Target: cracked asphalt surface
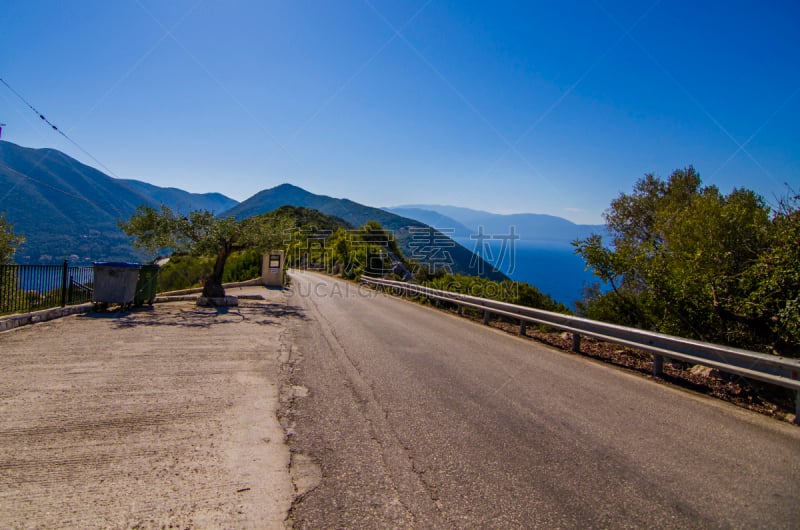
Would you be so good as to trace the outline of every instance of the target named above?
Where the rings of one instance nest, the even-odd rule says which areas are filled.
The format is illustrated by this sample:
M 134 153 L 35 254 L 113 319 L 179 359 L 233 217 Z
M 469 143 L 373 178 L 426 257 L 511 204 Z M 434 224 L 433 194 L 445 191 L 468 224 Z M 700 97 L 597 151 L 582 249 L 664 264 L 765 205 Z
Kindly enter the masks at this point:
M 282 417 L 292 451 L 308 455 L 321 466 L 321 483 L 296 499 L 289 516 L 295 527 L 408 528 L 633 527 L 796 527 L 800 514 L 800 429 L 690 392 L 658 384 L 587 359 L 538 345 L 448 314 L 380 294 L 333 278 L 306 272 L 293 272 L 289 303 L 304 310 L 306 319 L 290 322 L 291 350 L 286 376 L 291 384 L 308 391 L 286 402 Z

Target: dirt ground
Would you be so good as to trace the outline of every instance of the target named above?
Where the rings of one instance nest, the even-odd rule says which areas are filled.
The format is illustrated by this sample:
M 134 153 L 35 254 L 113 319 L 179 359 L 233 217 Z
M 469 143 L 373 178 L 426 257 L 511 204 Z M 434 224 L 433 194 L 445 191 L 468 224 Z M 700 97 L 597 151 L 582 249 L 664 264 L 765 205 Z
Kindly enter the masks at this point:
M 282 528 L 294 493 L 289 471 L 290 453 L 275 413 L 279 405 L 279 373 L 288 353 L 285 320 L 293 317 L 282 292 L 253 287 L 233 290 L 228 294 L 260 294 L 265 300 L 242 300 L 242 307 L 223 310 L 196 307 L 192 302 L 167 303 L 131 312 L 74 316 L 0 333 L 0 528 Z

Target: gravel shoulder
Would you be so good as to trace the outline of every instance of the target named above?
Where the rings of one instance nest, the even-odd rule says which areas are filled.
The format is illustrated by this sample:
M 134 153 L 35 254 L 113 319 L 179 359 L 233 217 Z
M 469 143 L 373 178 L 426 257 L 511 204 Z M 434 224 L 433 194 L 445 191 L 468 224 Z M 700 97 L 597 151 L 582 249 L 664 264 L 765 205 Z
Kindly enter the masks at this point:
M 0 333 L 0 528 L 161 528 L 283 528 L 295 492 L 289 470 L 291 457 L 278 419 L 280 370 L 287 357 L 286 322 L 297 316 L 282 292 L 251 287 L 231 290 L 229 294 L 261 294 L 264 300 L 242 300 L 242 306 L 225 310 L 198 307 L 190 302 L 169 303 L 127 313 L 93 313 L 60 319 Z

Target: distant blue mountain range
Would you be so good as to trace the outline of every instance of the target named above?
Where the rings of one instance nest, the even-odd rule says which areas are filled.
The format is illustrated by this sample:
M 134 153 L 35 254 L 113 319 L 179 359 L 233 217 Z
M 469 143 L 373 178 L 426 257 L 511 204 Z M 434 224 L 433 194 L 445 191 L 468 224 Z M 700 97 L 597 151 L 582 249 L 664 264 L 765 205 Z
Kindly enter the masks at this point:
M 501 236 L 513 233 L 519 236 L 520 240 L 559 243 L 566 243 L 586 237 L 592 233 L 605 234 L 605 225 L 580 225 L 560 217 L 550 215 L 526 213 L 516 214 L 499 214 L 448 205 L 428 205 L 423 204 L 388 207 L 384 209 L 399 215 L 413 218 L 442 230 L 451 229 L 456 238 L 468 238 L 481 232 L 487 235 Z
M 571 241 L 584 238 L 593 233 L 607 237 L 606 225 L 579 225 L 555 216 L 536 214 L 522 214 L 504 215 L 454 206 L 432 205 L 409 205 L 385 208 L 391 212 L 422 221 L 443 231 L 506 275 L 515 280 L 530 283 L 560 302 L 574 308 L 575 301 L 583 297 L 584 287 L 600 281 L 586 267 L 583 259 L 575 254 Z M 512 242 L 506 238 L 513 234 L 520 237 Z

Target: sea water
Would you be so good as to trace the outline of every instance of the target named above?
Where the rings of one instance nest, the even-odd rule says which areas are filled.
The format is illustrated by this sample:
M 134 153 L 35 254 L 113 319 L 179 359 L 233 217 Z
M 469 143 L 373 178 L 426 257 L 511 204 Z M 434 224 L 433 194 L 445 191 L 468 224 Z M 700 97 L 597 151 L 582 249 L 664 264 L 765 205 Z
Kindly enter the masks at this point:
M 573 309 L 575 301 L 582 299 L 585 286 L 599 282 L 599 279 L 586 269 L 586 265 L 582 257 L 575 255 L 573 245 L 561 242 L 526 240 L 518 240 L 513 242 L 492 240 L 483 242 L 483 249 L 473 240 L 460 238 L 456 240 L 462 245 L 481 256 L 500 271 L 513 280 L 529 283 L 558 301 Z

